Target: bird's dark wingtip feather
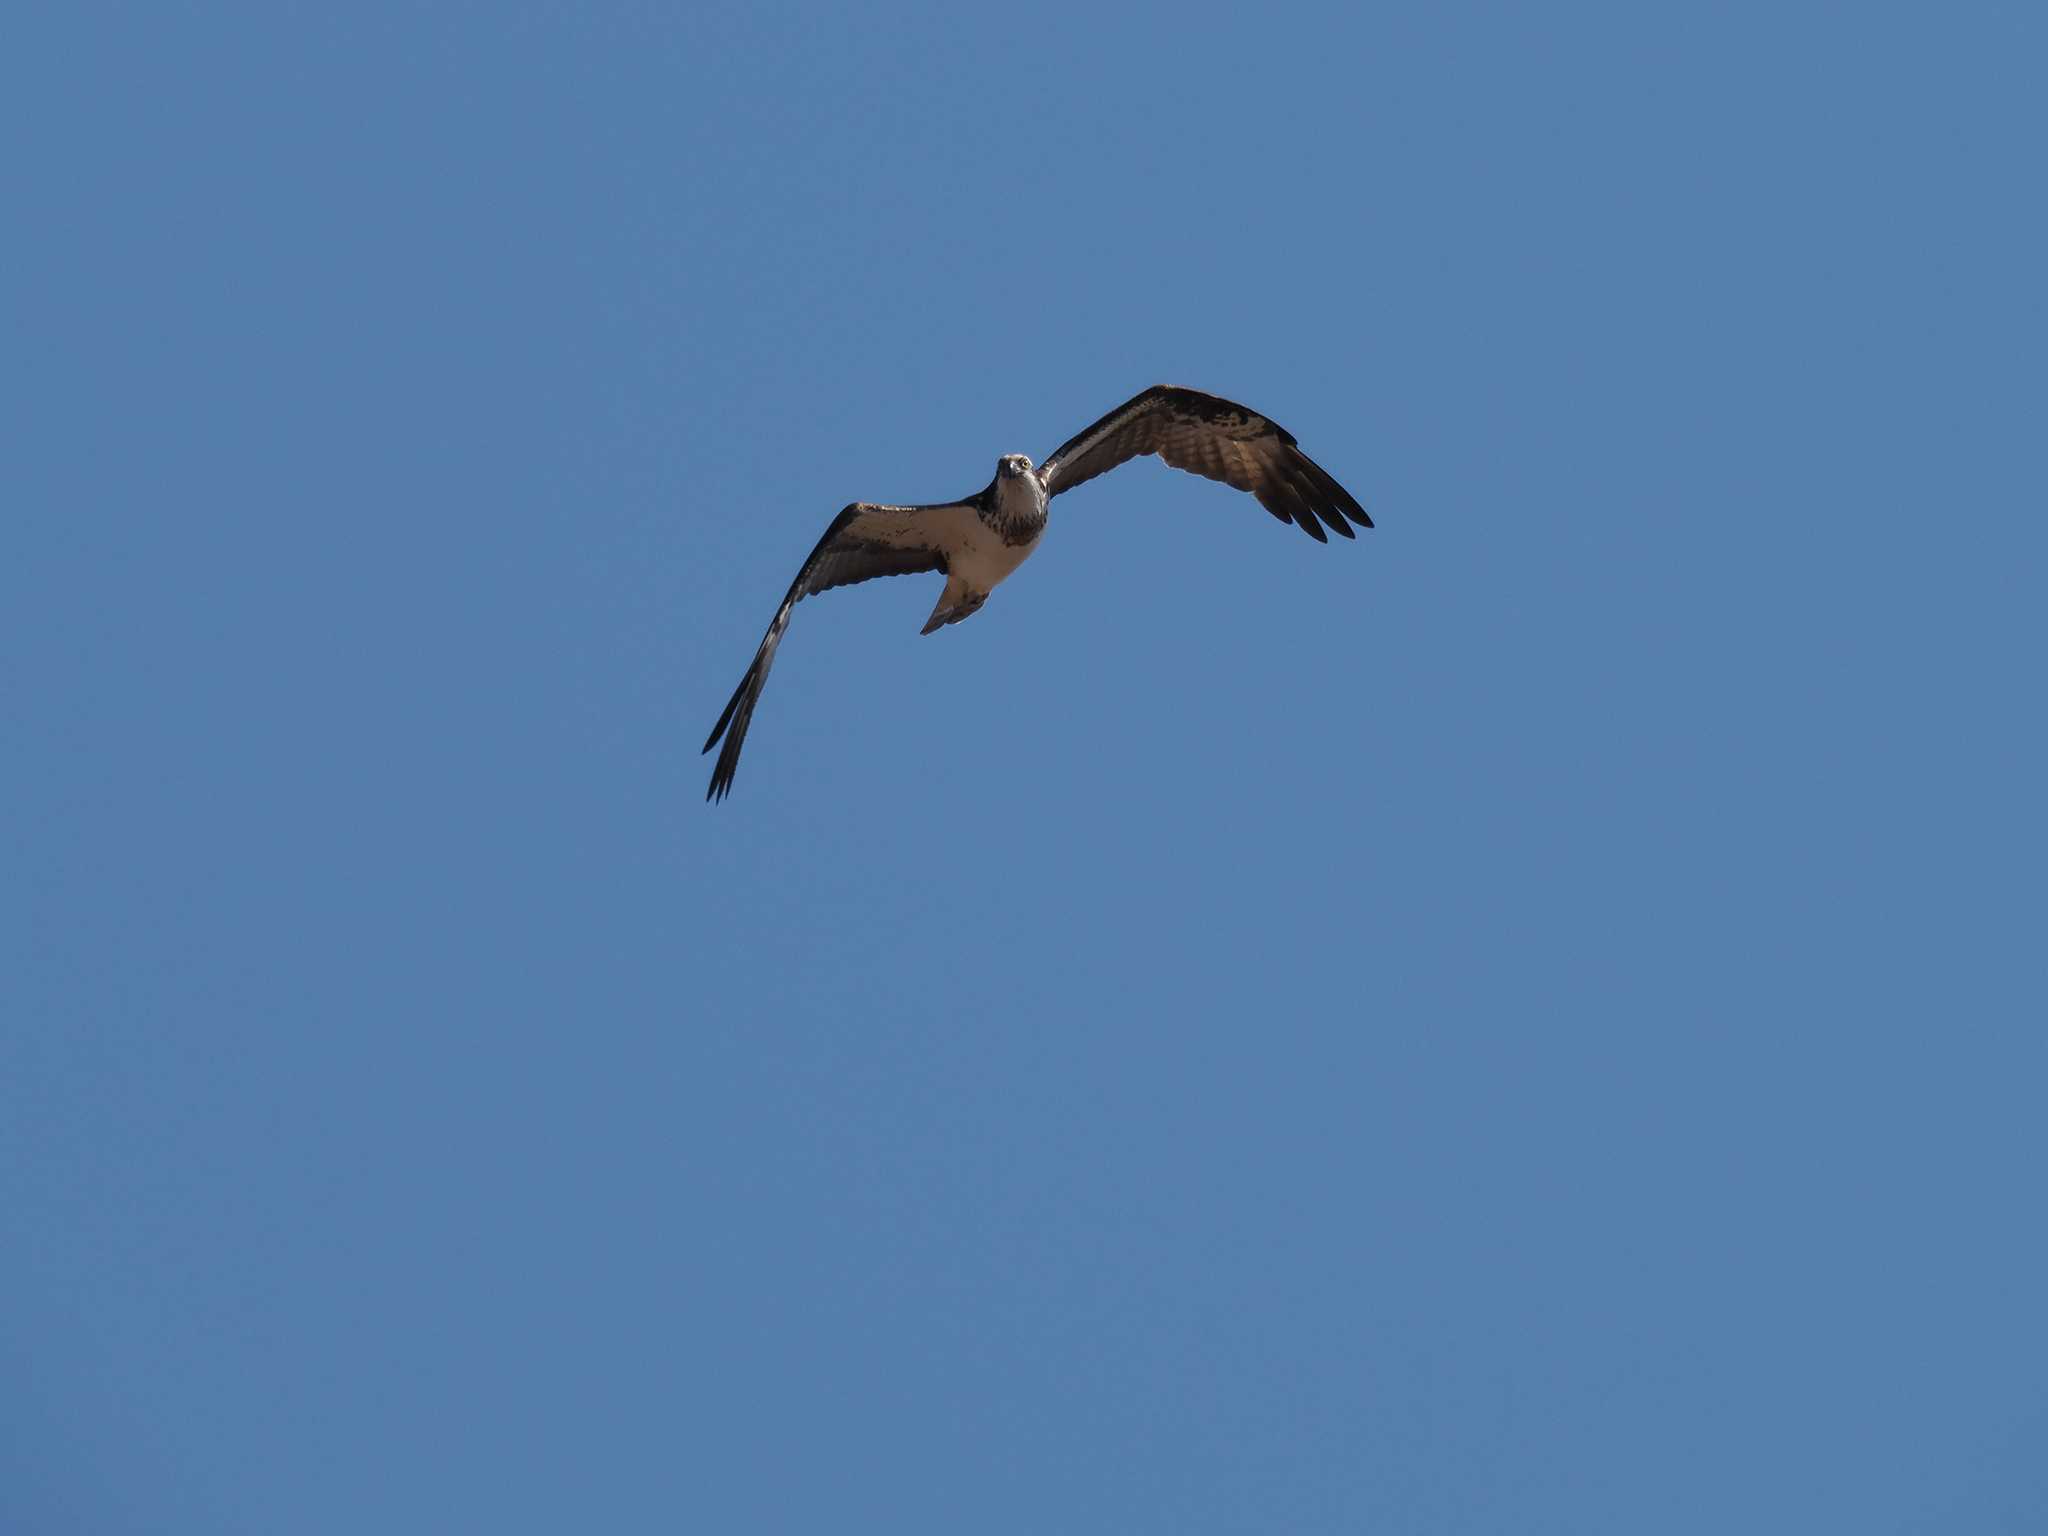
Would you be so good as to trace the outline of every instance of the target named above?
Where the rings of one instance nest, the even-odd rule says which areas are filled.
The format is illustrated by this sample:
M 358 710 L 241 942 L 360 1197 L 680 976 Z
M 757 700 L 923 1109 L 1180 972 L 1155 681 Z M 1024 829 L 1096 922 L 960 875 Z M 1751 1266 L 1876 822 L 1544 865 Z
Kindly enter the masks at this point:
M 715 766 L 706 800 L 720 800 L 729 792 L 752 711 L 751 693 L 757 696 L 760 670 L 757 657 L 756 663 L 750 666 L 701 751 L 708 752 L 724 738 L 724 747 Z
M 737 758 L 723 755 L 715 768 L 706 793 L 706 801 L 713 803 L 722 802 L 730 792 L 735 774 Z
M 1353 496 L 1325 470 L 1297 448 L 1294 457 L 1294 467 L 1317 489 L 1319 503 L 1331 505 L 1351 521 L 1369 529 L 1375 526 L 1371 518 Z
M 758 663 L 758 654 L 755 662 L 750 664 L 740 683 L 726 705 L 700 753 L 709 752 L 725 734 L 754 678 Z
M 1347 539 L 1355 537 L 1342 511 L 1339 497 L 1332 494 L 1333 486 L 1323 477 L 1312 472 L 1312 467 L 1304 457 L 1298 464 L 1290 464 L 1287 469 L 1290 482 L 1299 496 L 1332 531 Z

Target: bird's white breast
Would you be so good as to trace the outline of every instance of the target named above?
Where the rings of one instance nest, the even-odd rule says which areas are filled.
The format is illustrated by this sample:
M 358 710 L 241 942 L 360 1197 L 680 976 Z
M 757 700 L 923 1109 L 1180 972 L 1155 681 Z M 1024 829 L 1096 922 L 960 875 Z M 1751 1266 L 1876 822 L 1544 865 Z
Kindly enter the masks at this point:
M 949 574 L 978 590 L 989 591 L 1015 571 L 1036 548 L 1036 538 L 1027 543 L 1007 543 L 996 529 L 986 524 L 971 506 L 948 507 L 940 514 L 943 542 L 948 558 Z

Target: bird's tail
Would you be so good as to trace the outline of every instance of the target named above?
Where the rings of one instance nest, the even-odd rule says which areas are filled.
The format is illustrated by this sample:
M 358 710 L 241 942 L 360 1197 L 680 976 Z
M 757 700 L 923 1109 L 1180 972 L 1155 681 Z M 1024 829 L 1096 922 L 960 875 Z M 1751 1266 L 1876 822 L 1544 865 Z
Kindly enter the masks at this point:
M 945 625 L 960 622 L 977 612 L 989 595 L 987 591 L 974 589 L 957 576 L 949 574 L 944 588 L 921 634 L 928 635 Z

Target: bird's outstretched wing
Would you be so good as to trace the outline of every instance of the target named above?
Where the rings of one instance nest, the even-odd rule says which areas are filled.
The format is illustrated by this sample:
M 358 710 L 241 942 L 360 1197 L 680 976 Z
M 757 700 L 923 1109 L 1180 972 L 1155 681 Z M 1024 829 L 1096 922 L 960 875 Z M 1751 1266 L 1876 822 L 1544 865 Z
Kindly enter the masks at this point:
M 1333 478 L 1300 451 L 1293 436 L 1271 420 L 1243 406 L 1193 389 L 1160 385 L 1144 391 L 1055 450 L 1038 471 L 1050 497 L 1069 490 L 1136 457 L 1156 452 L 1167 464 L 1248 491 L 1282 523 L 1294 523 L 1318 541 L 1327 542 L 1324 523 L 1344 537 L 1353 537 L 1352 523 L 1371 528 L 1371 518 Z
M 729 792 L 749 724 L 794 605 L 806 596 L 878 577 L 947 570 L 946 555 L 931 542 L 929 521 L 921 515 L 941 509 L 856 503 L 840 512 L 804 563 L 783 600 L 750 665 L 702 749 L 707 752 L 725 738 L 705 798 L 721 799 Z

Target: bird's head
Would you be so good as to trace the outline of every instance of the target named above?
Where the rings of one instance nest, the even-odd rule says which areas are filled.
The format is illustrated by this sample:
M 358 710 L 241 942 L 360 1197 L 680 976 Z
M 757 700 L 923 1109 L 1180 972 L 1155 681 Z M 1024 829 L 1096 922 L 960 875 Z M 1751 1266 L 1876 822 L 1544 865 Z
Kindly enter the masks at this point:
M 999 461 L 998 470 L 998 481 L 1029 474 L 1033 467 L 1032 461 L 1028 456 L 1020 454 L 1004 455 Z

